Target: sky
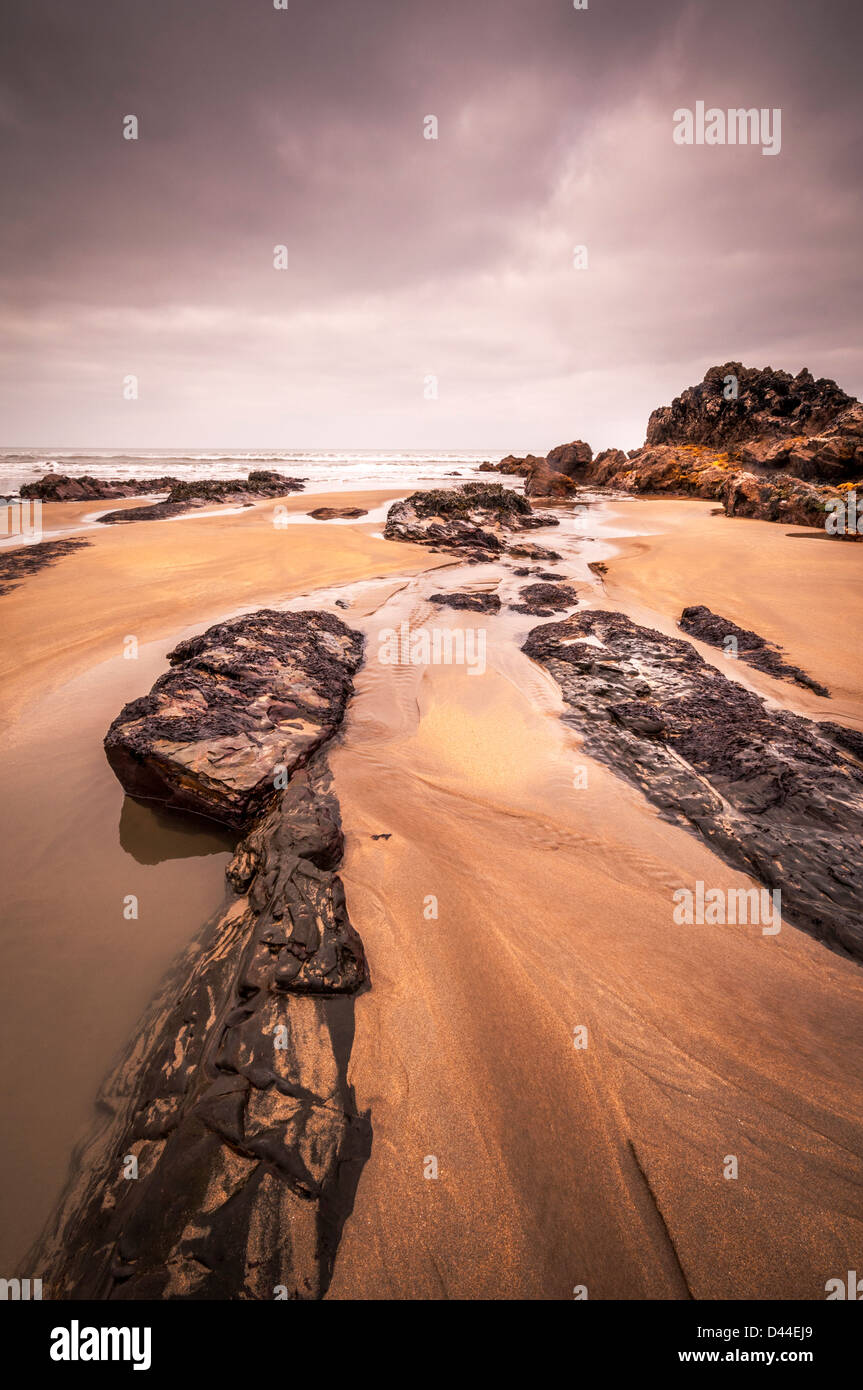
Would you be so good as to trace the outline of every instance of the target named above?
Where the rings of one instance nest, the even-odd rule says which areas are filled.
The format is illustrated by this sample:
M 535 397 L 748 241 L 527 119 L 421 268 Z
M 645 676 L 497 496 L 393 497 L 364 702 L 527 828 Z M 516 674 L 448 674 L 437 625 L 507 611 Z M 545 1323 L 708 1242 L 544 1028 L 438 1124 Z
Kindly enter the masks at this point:
M 9 0 L 0 23 L 0 439 L 2 447 L 459 449 L 536 454 L 578 437 L 597 449 L 641 444 L 649 413 L 726 360 L 832 377 L 851 394 L 863 395 L 860 260 L 862 120 L 858 69 L 863 12 L 858 0 L 656 0 L 590 0 L 578 11 L 569 0 L 290 0 L 286 11 L 264 0 Z M 781 109 L 781 152 L 765 157 L 759 145 L 679 145 L 673 140 L 674 112 L 702 101 L 715 108 Z M 274 247 L 287 247 L 287 269 L 274 268 Z M 138 119 L 138 139 L 124 139 L 127 115 Z

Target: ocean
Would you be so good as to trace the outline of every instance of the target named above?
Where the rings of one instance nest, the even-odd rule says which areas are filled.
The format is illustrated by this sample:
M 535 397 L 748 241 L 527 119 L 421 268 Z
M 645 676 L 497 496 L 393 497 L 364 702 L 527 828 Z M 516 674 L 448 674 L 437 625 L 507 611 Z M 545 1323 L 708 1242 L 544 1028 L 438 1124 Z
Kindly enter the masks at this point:
M 246 476 L 251 469 L 272 469 L 288 475 L 308 479 L 307 491 L 333 491 L 387 486 L 439 480 L 454 472 L 473 478 L 483 460 L 497 461 L 503 456 L 498 452 L 482 453 L 467 451 L 391 451 L 347 450 L 199 451 L 146 450 L 119 452 L 108 450 L 35 449 L 0 449 L 0 496 L 7 497 L 17 492 L 20 486 L 50 473 L 117 479 L 156 477 L 167 473 L 190 479 L 205 477 L 221 479 Z

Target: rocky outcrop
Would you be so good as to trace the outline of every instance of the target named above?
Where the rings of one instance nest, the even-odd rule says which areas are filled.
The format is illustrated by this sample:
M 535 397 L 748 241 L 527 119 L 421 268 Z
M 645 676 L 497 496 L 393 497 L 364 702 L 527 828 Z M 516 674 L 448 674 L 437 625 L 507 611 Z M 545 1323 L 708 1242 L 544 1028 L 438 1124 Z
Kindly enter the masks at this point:
M 805 367 L 794 377 L 780 370 L 747 368 L 737 361 L 710 368 L 701 383 L 685 391 L 669 405 L 653 411 L 647 427 L 646 444 L 704 444 L 718 449 L 734 447 L 743 465 L 757 465 L 779 470 L 809 481 L 836 481 L 863 476 L 863 406 L 830 379 L 815 379 Z
M 863 405 L 826 378 L 815 380 L 805 368 L 795 376 L 771 368 L 755 369 L 731 362 L 710 368 L 702 381 L 650 415 L 645 446 L 627 453 L 608 448 L 590 461 L 588 446 L 566 445 L 550 451 L 548 463 L 577 478 L 580 484 L 637 494 L 692 496 L 718 500 L 728 515 L 824 528 L 831 506 L 848 489 L 863 485 Z M 857 540 L 856 530 L 843 537 Z
M 342 718 L 352 688 L 351 677 L 362 661 L 362 639 L 335 616 L 322 612 L 284 612 L 261 610 L 254 614 L 227 621 L 181 643 L 167 655 L 172 669 L 157 680 L 149 694 L 126 705 L 112 724 L 104 741 L 108 761 L 128 794 L 207 816 L 235 827 L 243 826 L 273 799 L 275 769 L 285 780 L 331 737 Z
M 66 1193 L 46 1235 L 28 1259 L 44 1273 L 46 1296 L 55 1299 L 305 1300 L 321 1297 L 328 1285 L 341 1232 L 371 1140 L 369 1117 L 358 1113 L 347 1075 L 353 1032 L 353 996 L 369 979 L 362 945 L 349 919 L 338 869 L 344 847 L 339 812 L 320 741 L 336 731 L 362 650 L 361 637 L 324 613 L 276 614 L 265 611 L 218 626 L 174 651 L 187 676 L 179 691 L 158 681 L 152 695 L 127 708 L 109 739 L 124 747 L 133 764 L 139 751 L 159 760 L 157 781 L 173 790 L 176 778 L 162 764 L 189 769 L 183 793 L 232 826 L 239 825 L 236 767 L 222 756 L 226 724 L 246 764 L 266 717 L 258 767 L 240 777 L 246 832 L 228 868 L 229 899 L 176 966 L 101 1095 L 102 1125 L 79 1153 Z M 248 795 L 262 780 L 267 757 L 292 767 L 290 781 L 268 799 Z M 294 705 L 299 732 L 287 734 L 289 705 Z M 283 746 L 266 731 L 279 726 Z
M 540 617 L 551 616 L 554 612 L 574 606 L 578 601 L 578 592 L 573 586 L 557 582 L 538 582 L 521 587 L 520 591 L 521 603 L 509 606 L 514 611 Z
M 24 484 L 20 489 L 20 497 L 45 501 L 92 501 L 109 500 L 160 493 L 169 490 L 180 481 L 175 476 L 167 475 L 146 479 L 105 480 L 89 475 L 74 477 L 62 474 L 46 474 L 36 482 Z
M 11 550 L 0 554 L 0 595 L 4 595 L 16 587 L 25 576 L 37 573 L 43 569 L 53 565 L 64 556 L 90 544 L 87 540 L 78 538 L 39 542 L 17 546 Z
M 545 460 L 537 460 L 528 473 L 525 486 L 525 496 L 531 498 L 541 498 L 549 502 L 570 500 L 578 491 L 576 483 L 562 472 L 555 471 Z
M 615 449 L 598 456 L 584 476 L 591 485 L 635 493 L 686 495 L 717 499 L 729 515 L 823 528 L 831 507 L 844 491 L 863 483 L 863 406 L 829 379 L 815 380 L 805 368 L 795 376 L 769 368 L 755 369 L 733 362 L 708 369 L 703 381 L 651 414 L 644 447 L 625 456 Z M 845 538 L 857 539 L 854 531 Z
M 591 447 L 583 441 L 578 440 L 573 442 L 555 447 L 547 455 L 547 463 L 551 469 L 570 477 L 583 474 L 584 470 L 592 463 L 593 453 Z
M 251 471 L 247 479 L 231 479 L 223 480 L 203 479 L 174 482 L 165 500 L 145 507 L 124 509 L 104 514 L 96 519 L 103 524 L 126 524 L 143 520 L 162 520 L 213 504 L 226 505 L 241 505 L 265 498 L 278 498 L 303 489 L 305 480 L 287 477 L 270 470 Z
M 526 476 L 530 471 L 532 466 L 541 461 L 537 456 L 530 455 L 523 457 L 509 455 L 498 463 L 485 462 L 481 464 L 478 471 L 483 472 L 497 472 L 503 474 L 518 476 Z
M 536 514 L 527 500 L 516 492 L 499 484 L 467 483 L 455 488 L 418 492 L 393 504 L 388 513 L 384 534 L 387 539 L 408 541 L 456 551 L 476 560 L 495 558 L 506 550 L 516 553 L 509 539 L 513 532 L 559 524 L 556 518 Z
M 829 697 L 829 690 L 801 669 L 787 662 L 779 648 L 754 632 L 743 629 L 729 620 L 713 613 L 704 605 L 694 605 L 684 609 L 679 622 L 680 628 L 689 635 L 723 650 L 733 659 L 737 658 L 758 669 L 779 679 L 789 680 L 822 696 Z
M 45 501 L 99 501 L 168 493 L 165 503 L 155 505 L 202 505 L 208 502 L 225 502 L 272 496 L 279 496 L 303 489 L 304 480 L 286 477 L 273 470 L 252 470 L 246 479 L 180 479 L 170 474 L 146 479 L 100 479 L 88 474 L 76 477 L 60 474 L 47 474 L 36 482 L 23 485 L 20 490 L 20 497 Z M 114 520 L 131 518 L 134 509 L 109 514 Z M 151 516 L 151 509 L 141 508 L 141 515 Z
M 429 602 L 442 606 L 447 606 L 454 609 L 491 614 L 499 612 L 501 605 L 500 599 L 496 594 L 484 592 L 454 592 L 429 595 Z
M 697 832 L 715 853 L 771 890 L 780 890 L 783 917 L 829 944 L 863 960 L 863 925 L 859 912 L 861 838 L 863 834 L 863 769 L 813 722 L 768 706 L 753 693 L 703 660 L 690 643 L 637 625 L 620 612 L 583 611 L 563 621 L 541 625 L 531 631 L 522 649 L 554 675 L 568 707 L 565 717 L 583 736 L 585 751 L 637 786 L 667 819 Z

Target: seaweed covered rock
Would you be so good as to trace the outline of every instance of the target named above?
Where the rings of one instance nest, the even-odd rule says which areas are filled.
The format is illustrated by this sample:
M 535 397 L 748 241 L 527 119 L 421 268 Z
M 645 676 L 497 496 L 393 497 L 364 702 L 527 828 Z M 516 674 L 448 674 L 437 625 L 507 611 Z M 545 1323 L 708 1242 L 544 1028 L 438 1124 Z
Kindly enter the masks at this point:
M 509 548 L 508 539 L 513 531 L 558 524 L 556 519 L 536 514 L 523 496 L 499 484 L 467 483 L 455 488 L 417 492 L 393 504 L 388 513 L 384 534 L 386 538 L 457 550 L 475 558 L 493 558 Z

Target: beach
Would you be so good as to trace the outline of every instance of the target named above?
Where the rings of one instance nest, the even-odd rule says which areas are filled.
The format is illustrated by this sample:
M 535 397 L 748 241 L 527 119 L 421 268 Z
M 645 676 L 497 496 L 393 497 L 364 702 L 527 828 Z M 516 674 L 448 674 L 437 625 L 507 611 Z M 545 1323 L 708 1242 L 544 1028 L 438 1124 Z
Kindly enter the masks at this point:
M 124 797 L 104 759 L 100 739 L 124 703 L 148 691 L 177 640 L 242 611 L 285 604 L 331 610 L 366 636 L 366 656 L 343 729 L 329 756 L 347 843 L 342 875 L 351 916 L 368 954 L 371 988 L 358 996 L 349 1078 L 374 1135 L 338 1252 L 328 1298 L 570 1298 L 583 1285 L 591 1298 L 820 1298 L 829 1276 L 853 1267 L 863 1227 L 859 1198 L 863 1143 L 863 979 L 858 966 L 787 923 L 775 938 L 746 925 L 676 926 L 668 902 L 679 883 L 748 884 L 700 839 L 661 818 L 636 789 L 584 754 L 553 681 L 520 650 L 536 619 L 508 612 L 493 621 L 427 603 L 435 589 L 492 589 L 501 574 L 381 537 L 380 521 L 316 522 L 300 518 L 315 506 L 360 506 L 373 515 L 405 489 L 293 495 L 283 503 L 296 520 L 276 528 L 269 502 L 240 511 L 85 530 L 89 544 L 0 597 L 8 626 L 0 688 L 8 778 L 2 842 L 15 931 L 3 941 L 3 968 L 15 983 L 3 1019 L 10 1143 L 4 1156 L 6 1256 L 18 1260 L 53 1204 L 99 1083 L 170 963 L 221 901 L 231 838 L 211 823 L 174 819 Z M 848 638 L 863 617 L 860 546 L 833 546 L 768 523 L 713 515 L 709 502 L 607 499 L 593 503 L 568 541 L 563 566 L 586 602 L 672 634 L 683 606 L 700 603 L 772 640 L 833 692 L 829 700 L 736 663 L 731 676 L 786 708 L 863 729 L 863 671 Z M 404 624 L 472 628 L 487 626 L 487 663 L 481 675 L 457 665 L 392 666 L 380 659 L 380 633 Z M 45 508 L 52 526 L 76 528 L 90 508 L 60 503 Z M 140 918 L 123 919 L 125 895 L 139 898 Z M 703 657 L 728 672 L 722 653 L 700 643 Z M 586 565 L 600 554 L 608 571 L 598 578 Z M 139 643 L 135 660 L 122 655 L 129 635 Z M 731 1154 L 740 1176 L 723 1176 Z

